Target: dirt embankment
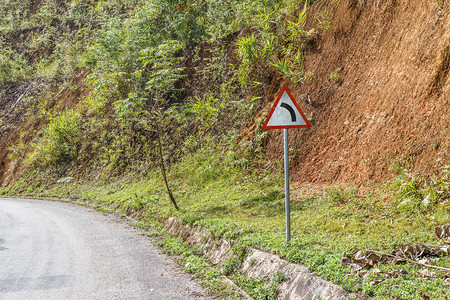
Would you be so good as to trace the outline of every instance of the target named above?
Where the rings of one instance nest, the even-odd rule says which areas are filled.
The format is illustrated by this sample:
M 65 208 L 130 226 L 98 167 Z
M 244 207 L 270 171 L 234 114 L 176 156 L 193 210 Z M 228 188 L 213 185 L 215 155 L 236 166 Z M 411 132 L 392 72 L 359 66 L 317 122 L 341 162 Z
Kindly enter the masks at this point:
M 361 183 L 369 181 L 376 182 L 391 176 L 386 169 L 392 161 L 409 161 L 414 170 L 430 175 L 438 170 L 440 165 L 448 164 L 450 156 L 450 13 L 448 0 L 439 4 L 434 1 L 389 0 L 385 1 L 366 1 L 366 5 L 352 4 L 346 1 L 340 1 L 339 5 L 329 5 L 325 8 L 333 14 L 332 28 L 319 34 L 315 49 L 308 53 L 305 63 L 307 70 L 314 72 L 302 86 L 290 87 L 313 126 L 309 129 L 291 130 L 290 146 L 296 150 L 292 164 L 294 179 L 298 181 L 315 182 L 344 182 Z M 282 131 L 273 131 L 269 144 L 269 150 L 275 157 L 282 154 Z M 316 12 L 326 7 L 319 4 L 312 8 Z M 311 16 L 310 25 L 315 22 Z

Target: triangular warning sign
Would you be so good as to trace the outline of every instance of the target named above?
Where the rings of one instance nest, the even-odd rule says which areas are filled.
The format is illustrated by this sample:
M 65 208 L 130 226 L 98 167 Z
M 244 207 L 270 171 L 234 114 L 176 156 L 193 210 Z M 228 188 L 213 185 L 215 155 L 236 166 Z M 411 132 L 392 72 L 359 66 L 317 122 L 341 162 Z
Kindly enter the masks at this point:
M 275 129 L 298 128 L 308 128 L 312 126 L 307 119 L 292 95 L 287 86 L 284 86 L 278 96 L 265 122 L 262 127 L 264 129 Z

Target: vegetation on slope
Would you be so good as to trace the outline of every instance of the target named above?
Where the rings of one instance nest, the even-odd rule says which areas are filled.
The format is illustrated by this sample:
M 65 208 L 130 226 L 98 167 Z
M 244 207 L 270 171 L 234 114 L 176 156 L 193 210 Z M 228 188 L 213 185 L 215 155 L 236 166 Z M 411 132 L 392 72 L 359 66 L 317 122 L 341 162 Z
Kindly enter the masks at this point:
M 61 177 L 67 174 L 79 176 L 96 173 L 105 178 L 132 170 L 149 169 L 157 159 L 160 140 L 164 149 L 164 160 L 169 164 L 198 149 L 208 142 L 238 145 L 239 132 L 264 104 L 260 99 L 266 93 L 263 84 L 270 84 L 277 71 L 284 77 L 300 84 L 304 75 L 303 56 L 315 34 L 315 29 L 305 30 L 306 5 L 288 1 L 265 1 L 261 0 L 225 2 L 205 1 L 101 1 L 48 1 L 34 2 L 23 0 L 20 6 L 20 13 L 11 2 L 3 2 L 1 9 L 7 17 L 3 19 L 1 30 L 3 43 L 1 56 L 4 63 L 1 83 L 6 87 L 26 79 L 44 78 L 50 81 L 50 100 L 40 96 L 30 97 L 27 102 L 32 103 L 33 115 L 46 125 L 29 147 L 18 142 L 10 150 L 12 159 L 18 159 L 25 167 L 47 172 L 46 176 Z M 89 91 L 80 102 L 62 110 L 53 101 L 64 88 L 75 94 L 86 88 L 70 82 L 82 70 L 89 70 L 86 80 Z M 257 128 L 257 134 L 246 148 L 248 163 L 252 163 L 252 156 L 264 143 L 264 135 Z M 243 28 L 250 32 L 236 38 L 235 33 Z M 281 13 L 293 12 L 300 8 L 291 18 L 282 17 Z M 24 14 L 25 21 L 17 23 L 17 14 Z M 62 84 L 63 88 L 56 89 L 56 84 Z

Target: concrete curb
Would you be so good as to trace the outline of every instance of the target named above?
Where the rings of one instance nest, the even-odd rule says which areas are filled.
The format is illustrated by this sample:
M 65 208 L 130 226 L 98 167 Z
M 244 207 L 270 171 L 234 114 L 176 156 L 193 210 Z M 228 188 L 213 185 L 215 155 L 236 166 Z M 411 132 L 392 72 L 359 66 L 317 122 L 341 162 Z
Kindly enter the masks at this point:
M 275 274 L 281 272 L 289 277 L 278 286 L 278 299 L 302 300 L 325 299 L 336 300 L 359 299 L 370 299 L 368 297 L 347 292 L 338 286 L 334 284 L 322 279 L 310 271 L 304 266 L 288 262 L 273 254 L 254 249 L 246 259 L 241 267 L 241 271 L 248 276 L 254 278 L 259 278 L 263 276 L 267 276 L 272 279 Z M 223 238 L 216 238 L 206 229 L 199 226 L 195 226 L 188 224 L 183 224 L 175 217 L 170 217 L 164 223 L 164 229 L 174 235 L 180 237 L 193 246 L 203 249 L 205 255 L 214 264 L 218 264 L 222 263 L 227 259 L 234 256 L 231 243 Z

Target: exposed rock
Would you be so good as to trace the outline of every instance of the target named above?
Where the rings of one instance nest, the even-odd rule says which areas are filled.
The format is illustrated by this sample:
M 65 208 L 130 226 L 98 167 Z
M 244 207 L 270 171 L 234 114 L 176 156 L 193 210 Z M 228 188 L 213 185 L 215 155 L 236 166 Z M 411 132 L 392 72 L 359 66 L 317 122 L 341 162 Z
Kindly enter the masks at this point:
M 351 299 L 348 293 L 336 285 L 326 281 L 320 278 L 305 267 L 297 264 L 290 263 L 273 254 L 268 253 L 258 250 L 253 250 L 252 254 L 246 259 L 243 265 L 243 270 L 245 274 L 251 277 L 256 277 L 267 276 L 271 277 L 276 273 L 280 271 L 288 276 L 288 279 L 283 282 L 279 287 L 279 299 L 329 299 L 338 300 Z

